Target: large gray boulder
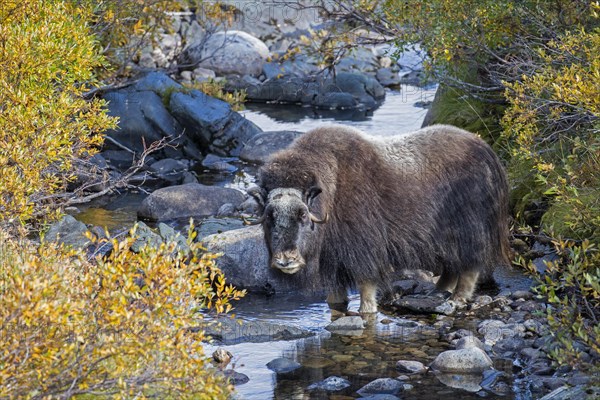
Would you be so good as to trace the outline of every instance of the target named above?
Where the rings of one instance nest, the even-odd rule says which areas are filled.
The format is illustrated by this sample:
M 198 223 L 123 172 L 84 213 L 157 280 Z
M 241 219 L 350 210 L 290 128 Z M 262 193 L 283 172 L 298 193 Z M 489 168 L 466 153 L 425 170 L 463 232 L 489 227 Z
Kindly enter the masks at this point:
M 196 183 L 188 183 L 190 184 L 178 185 L 159 189 L 149 195 L 142 203 L 138 211 L 138 217 L 153 221 L 162 221 L 176 219 L 195 217 L 202 217 L 216 214 L 223 204 L 230 203 L 236 206 L 240 204 L 244 201 L 244 195 L 240 192 L 234 189 L 211 186 L 207 186 Z
M 263 65 L 270 53 L 268 47 L 259 39 L 245 32 L 233 30 L 218 32 L 202 41 L 190 44 L 182 53 L 178 60 L 181 67 L 194 69 L 198 66 L 212 70 L 221 75 L 230 75 L 228 74 L 259 76 L 262 72 Z
M 267 289 L 282 292 L 298 291 L 302 285 L 300 277 L 295 275 L 286 275 L 268 265 L 269 259 L 268 250 L 264 241 L 264 235 L 261 226 L 252 226 L 244 228 L 233 230 L 205 237 L 203 242 L 210 253 L 223 253 L 217 260 L 218 265 L 230 283 L 238 287 L 258 291 Z
M 244 143 L 254 136 L 262 131 L 258 126 L 243 117 L 238 113 L 233 111 L 228 103 L 211 97 L 197 90 L 187 92 L 176 92 L 171 95 L 169 105 L 172 114 L 184 128 L 186 133 L 196 144 L 212 153 L 219 155 L 238 155 Z
M 133 159 L 132 151 L 139 155 L 152 143 L 162 139 L 168 139 L 172 145 L 152 154 L 156 158 L 169 158 L 178 159 L 185 158 L 199 160 L 203 157 L 202 153 L 211 153 L 237 156 L 244 143 L 262 130 L 233 110 L 229 104 L 196 90 L 190 91 L 163 73 L 153 72 L 145 76 L 133 85 L 104 93 L 103 98 L 108 101 L 108 114 L 119 118 L 119 125 L 117 129 L 106 131 L 109 138 L 104 144 L 104 149 L 110 151 L 123 151 L 123 146 L 128 149 L 129 159 Z M 124 167 L 125 169 L 132 164 L 129 160 Z
M 151 144 L 164 138 L 169 139 L 174 146 L 168 146 L 152 155 L 159 158 L 167 157 L 201 159 L 200 149 L 184 135 L 184 128 L 170 113 L 165 106 L 164 98 L 174 91 L 182 90 L 182 86 L 163 73 L 149 73 L 134 85 L 121 89 L 107 92 L 101 97 L 108 102 L 108 114 L 119 118 L 118 128 L 109 130 L 105 133 L 110 139 L 104 141 L 104 150 L 122 150 L 122 145 L 139 155 Z
M 240 159 L 256 164 L 264 164 L 273 153 L 286 148 L 298 137 L 303 133 L 296 131 L 266 131 L 268 132 L 263 132 L 253 137 L 245 144 L 240 153 Z

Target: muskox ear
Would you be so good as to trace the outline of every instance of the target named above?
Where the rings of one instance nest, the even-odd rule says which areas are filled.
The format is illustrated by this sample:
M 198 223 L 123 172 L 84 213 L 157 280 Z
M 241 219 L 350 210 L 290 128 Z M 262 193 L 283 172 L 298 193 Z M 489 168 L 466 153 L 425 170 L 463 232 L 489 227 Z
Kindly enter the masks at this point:
M 312 186 L 311 188 L 307 190 L 305 197 L 305 201 L 308 206 L 311 206 L 314 200 L 322 191 L 321 187 L 316 186 Z
M 251 186 L 247 191 L 248 194 L 256 200 L 260 208 L 261 213 L 264 209 L 267 196 L 266 190 L 264 188 L 257 186 Z

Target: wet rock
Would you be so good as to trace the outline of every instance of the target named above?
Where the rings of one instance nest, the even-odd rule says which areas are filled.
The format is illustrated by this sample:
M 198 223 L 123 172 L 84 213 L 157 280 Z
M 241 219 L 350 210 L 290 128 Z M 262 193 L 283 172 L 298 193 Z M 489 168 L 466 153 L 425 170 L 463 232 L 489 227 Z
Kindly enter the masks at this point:
M 328 325 L 325 329 L 332 331 L 347 331 L 360 330 L 364 329 L 365 323 L 360 316 L 347 316 L 339 318 Z
M 435 376 L 440 382 L 449 387 L 460 389 L 470 392 L 478 392 L 483 388 L 479 385 L 482 379 L 480 374 L 456 374 L 442 373 Z
M 332 392 L 341 390 L 351 386 L 350 381 L 340 377 L 334 376 L 330 376 L 322 381 L 312 384 L 306 389 L 311 390 L 323 390 Z
M 137 91 L 150 91 L 155 93 L 160 96 L 164 96 L 171 92 L 179 90 L 183 88 L 181 84 L 178 83 L 174 80 L 165 74 L 161 72 L 151 72 L 146 75 L 136 82 L 133 88 Z
M 360 398 L 360 399 L 365 400 L 400 400 L 400 398 L 394 395 L 390 394 L 376 394 L 372 395 L 365 395 L 361 397 Z
M 382 68 L 378 70 L 377 69 L 376 78 L 382 86 L 389 87 L 396 87 L 400 85 L 401 81 L 398 71 L 392 68 Z
M 435 359 L 429 368 L 442 372 L 453 373 L 479 373 L 491 368 L 493 367 L 493 363 L 489 356 L 483 351 L 476 347 L 474 347 L 456 350 L 450 350 L 440 353 Z
M 173 242 L 176 243 L 176 249 L 183 252 L 189 252 L 189 247 L 186 238 L 179 232 L 175 231 L 175 229 L 164 223 L 159 223 L 157 229 L 158 227 L 158 233 L 165 243 Z
M 400 372 L 402 372 L 414 374 L 423 373 L 427 371 L 427 369 L 424 364 L 418 361 L 404 360 L 399 360 L 396 364 L 396 369 Z
M 182 174 L 182 178 L 180 184 L 197 183 L 199 183 L 197 178 L 195 174 L 191 172 L 187 171 Z
M 503 339 L 509 338 L 517 336 L 521 338 L 526 330 L 524 324 L 506 324 L 505 322 L 498 320 L 484 320 L 478 324 L 478 332 L 484 336 L 484 343 L 492 346 L 497 342 Z
M 292 372 L 301 367 L 301 364 L 293 360 L 286 358 L 277 358 L 267 363 L 267 367 L 278 374 L 286 374 Z
M 301 132 L 293 131 L 266 131 L 268 132 L 263 132 L 249 139 L 244 145 L 240 153 L 240 159 L 249 162 L 257 164 L 264 164 L 272 154 L 289 146 L 293 141 L 295 139 L 301 135 Z
M 515 309 L 519 311 L 532 312 L 541 310 L 545 308 L 544 305 L 536 301 L 530 300 L 526 301 L 524 301 L 516 302 L 510 305 Z
M 236 161 L 236 158 L 230 157 L 220 157 L 213 154 L 208 154 L 202 161 L 201 165 L 209 169 L 217 171 L 224 172 L 232 173 L 238 170 L 238 168 L 229 162 Z
M 335 67 L 338 74 L 342 72 L 367 73 L 375 73 L 375 72 L 379 66 L 379 63 L 376 56 L 371 49 L 356 47 L 347 55 L 339 60 Z
M 409 296 L 393 301 L 392 306 L 400 311 L 424 314 L 430 314 L 435 313 L 439 314 L 450 315 L 455 312 L 456 308 L 452 303 L 441 298 L 418 295 L 413 296 Z
M 269 266 L 269 253 L 264 241 L 264 235 L 261 226 L 251 226 L 205 237 L 203 240 L 208 252 L 224 254 L 215 261 L 231 283 L 237 287 L 259 291 L 263 291 L 266 286 L 275 292 L 284 292 L 297 291 L 303 287 L 302 272 L 292 275 L 287 275 Z
M 481 295 L 483 296 L 478 296 L 474 299 L 473 303 L 473 307 L 482 307 L 490 304 L 494 301 L 492 297 L 488 295 Z
M 245 201 L 240 204 L 237 208 L 240 212 L 246 214 L 254 215 L 258 214 L 259 206 L 257 202 L 254 198 L 250 197 L 248 197 Z
M 302 60 L 302 57 L 296 57 L 296 59 L 292 61 L 288 60 L 277 60 L 265 63 L 263 66 L 263 74 L 268 79 L 276 79 L 289 76 L 304 77 L 317 73 L 318 69 L 315 65 L 308 63 Z
M 140 155 L 148 145 L 164 138 L 169 139 L 174 146 L 168 146 L 158 151 L 154 155 L 159 157 L 186 158 L 198 159 L 202 154 L 197 146 L 188 139 L 187 135 L 182 135 L 184 129 L 166 108 L 160 93 L 168 88 L 181 88 L 179 85 L 163 74 L 155 73 L 148 75 L 134 86 L 105 93 L 102 97 L 108 102 L 108 115 L 119 117 L 119 126 L 115 129 L 108 130 L 106 134 L 110 139 L 104 141 L 104 150 L 122 150 L 121 145 Z M 130 166 L 132 157 L 130 153 Z
M 43 239 L 47 242 L 53 242 L 79 249 L 83 249 L 90 245 L 90 240 L 85 236 L 88 229 L 84 223 L 77 220 L 72 215 L 66 215 L 58 222 L 51 224 Z
M 586 386 L 582 385 L 580 386 L 571 387 L 567 386 L 563 386 L 556 389 L 550 393 L 539 399 L 542 400 L 566 400 L 577 399 L 588 400 L 596 399 L 600 397 L 600 387 L 595 387 L 589 388 Z
M 226 366 L 231 360 L 233 356 L 232 353 L 225 349 L 220 347 L 215 350 L 212 355 L 214 361 L 219 364 L 223 366 Z
M 192 72 L 192 79 L 198 82 L 214 79 L 216 76 L 215 72 L 206 68 L 198 67 L 199 68 L 195 68 Z
M 494 352 L 497 354 L 503 354 L 507 352 L 517 352 L 525 346 L 525 341 L 523 338 L 515 337 L 499 340 L 493 347 Z
M 163 239 L 143 222 L 136 222 L 135 235 L 136 239 L 132 245 L 131 250 L 136 253 L 141 251 L 142 248 L 146 246 L 150 247 L 157 248 L 163 243 Z
M 309 337 L 314 335 L 312 331 L 305 330 L 291 326 L 260 321 L 241 321 L 226 317 L 222 317 L 216 321 L 208 323 L 204 328 L 205 334 L 214 340 L 225 345 L 229 345 L 244 342 L 260 343 L 279 340 L 291 340 Z
M 567 383 L 572 386 L 576 386 L 587 385 L 591 382 L 591 378 L 590 376 L 580 372 L 576 372 L 568 379 Z
M 226 203 L 221 206 L 217 212 L 216 216 L 218 217 L 222 217 L 231 216 L 235 214 L 235 211 L 236 207 L 231 203 Z
M 229 369 L 231 370 L 227 370 L 223 371 L 223 374 L 229 382 L 235 386 L 241 385 L 246 383 L 249 382 L 250 378 L 246 375 L 245 374 Z
M 193 90 L 189 92 L 176 92 L 171 95 L 169 105 L 172 114 L 185 130 L 187 136 L 202 148 L 206 148 L 210 152 L 220 155 L 229 156 L 237 156 L 243 144 L 255 135 L 261 132 L 260 128 L 253 123 L 232 110 L 229 104 L 221 100 L 213 98 L 197 90 Z
M 339 73 L 336 78 L 334 83 L 336 88 L 343 92 L 349 93 L 357 99 L 359 103 L 371 109 L 377 106 L 378 102 L 385 97 L 385 90 L 376 79 L 362 74 L 344 73 Z
M 362 396 L 369 395 L 374 395 L 389 394 L 394 395 L 400 393 L 404 388 L 404 383 L 398 380 L 391 378 L 379 378 L 367 384 L 356 392 Z
M 227 203 L 231 203 L 237 206 L 244 200 L 244 195 L 240 192 L 234 189 L 211 186 L 206 186 L 194 183 L 180 185 L 163 188 L 157 190 L 144 199 L 138 211 L 138 217 L 154 221 L 161 221 L 179 218 L 199 217 L 203 216 L 214 215 L 223 204 Z
M 99 153 L 106 161 L 108 166 L 120 171 L 124 171 L 131 167 L 135 159 L 135 155 L 128 151 L 122 150 L 105 150 Z
M 507 374 L 501 371 L 493 370 L 487 370 L 483 372 L 483 378 L 479 384 L 482 388 L 495 394 L 497 394 L 499 388 L 501 394 L 503 390 L 499 384 L 504 383 L 499 380 L 502 378 L 506 378 Z
M 270 53 L 268 47 L 259 39 L 245 32 L 232 30 L 233 31 L 220 32 L 214 33 L 203 42 L 193 43 L 185 48 L 178 60 L 179 64 L 185 68 L 188 65 L 194 68 L 199 66 L 205 68 L 215 71 L 219 75 L 249 75 L 257 77 L 262 73 L 263 65 Z
M 477 337 L 470 335 L 472 336 L 466 336 L 461 338 L 457 340 L 455 344 L 455 348 L 458 350 L 462 349 L 475 348 L 473 347 L 478 348 L 483 351 L 485 351 L 485 346 Z
M 511 298 L 515 300 L 520 299 L 529 300 L 533 299 L 533 293 L 529 291 L 525 290 L 519 290 L 517 291 L 516 291 L 511 294 Z
M 149 165 L 149 169 L 153 174 L 160 178 L 169 182 L 177 183 L 181 181 L 183 177 L 183 173 L 187 171 L 190 163 L 182 160 L 178 160 L 167 158 L 155 162 Z
M 279 79 L 269 79 L 264 82 L 251 84 L 238 81 L 235 85 L 235 89 L 246 89 L 248 100 L 268 102 L 276 102 L 284 104 L 301 104 L 328 109 L 336 108 L 343 109 L 375 109 L 385 96 L 385 90 L 375 78 L 357 74 L 342 72 L 336 78 L 317 76 L 305 78 L 290 76 Z
M 238 218 L 219 218 L 209 217 L 199 222 L 196 228 L 197 236 L 197 241 L 201 241 L 207 236 L 242 228 L 245 226 L 242 220 Z

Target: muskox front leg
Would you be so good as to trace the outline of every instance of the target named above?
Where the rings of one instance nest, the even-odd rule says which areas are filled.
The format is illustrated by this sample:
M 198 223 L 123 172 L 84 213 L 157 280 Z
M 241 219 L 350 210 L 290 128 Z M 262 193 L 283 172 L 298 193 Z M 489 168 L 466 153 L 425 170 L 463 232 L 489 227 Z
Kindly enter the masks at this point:
M 454 292 L 458 282 L 458 275 L 454 273 L 444 270 L 438 280 L 436 284 L 436 290 L 442 292 L 446 291 L 449 292 Z
M 359 313 L 369 314 L 370 313 L 377 313 L 377 302 L 376 298 L 377 290 L 377 285 L 370 283 L 363 283 L 359 285 L 360 297 L 360 302 Z
M 329 293 L 326 300 L 331 309 L 337 310 L 345 312 L 348 304 L 348 297 L 346 289 L 339 289 L 333 291 Z
M 465 304 L 472 296 L 476 286 L 479 275 L 479 270 L 468 270 L 461 273 L 458 278 L 458 282 L 452 296 L 451 295 L 451 300 L 456 302 Z

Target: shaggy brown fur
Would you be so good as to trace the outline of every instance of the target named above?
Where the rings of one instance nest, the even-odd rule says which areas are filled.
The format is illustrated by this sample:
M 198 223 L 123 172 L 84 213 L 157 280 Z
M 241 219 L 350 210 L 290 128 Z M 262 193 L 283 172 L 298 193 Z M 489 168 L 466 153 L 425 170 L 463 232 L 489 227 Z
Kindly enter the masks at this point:
M 288 251 L 289 259 L 282 262 L 298 261 L 293 267 L 318 268 L 322 282 L 330 282 L 332 294 L 357 285 L 361 290 L 361 312 L 376 312 L 373 285 L 382 285 L 389 281 L 393 269 L 425 269 L 441 275 L 439 289 L 453 290 L 456 300 L 467 300 L 471 295 L 480 272 L 488 271 L 498 265 L 508 263 L 508 187 L 504 169 L 492 149 L 477 136 L 452 126 L 436 125 L 405 135 L 383 138 L 370 137 L 352 128 L 334 125 L 315 129 L 298 138 L 291 147 L 278 153 L 260 170 L 258 183 L 261 189 L 255 194 L 264 207 L 264 234 L 273 258 Z M 320 218 L 329 217 L 326 223 L 313 225 L 306 218 L 306 211 Z M 294 189 L 269 198 L 269 193 L 282 188 Z M 323 191 L 316 196 L 309 194 L 317 187 Z M 284 221 L 281 214 L 293 215 Z

